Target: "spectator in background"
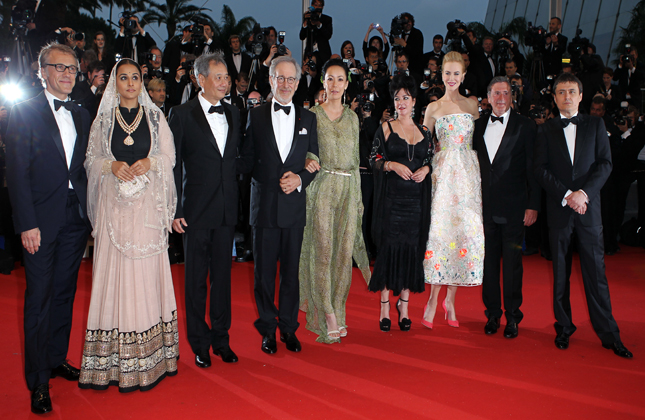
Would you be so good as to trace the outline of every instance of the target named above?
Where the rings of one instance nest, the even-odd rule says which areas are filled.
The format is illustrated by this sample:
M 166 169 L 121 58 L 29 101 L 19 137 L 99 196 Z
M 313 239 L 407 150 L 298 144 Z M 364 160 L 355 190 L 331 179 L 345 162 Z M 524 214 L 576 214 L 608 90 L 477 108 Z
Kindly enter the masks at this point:
M 464 44 L 468 53 L 471 64 L 471 72 L 473 72 L 477 81 L 478 89 L 478 96 L 483 97 L 487 97 L 487 87 L 490 81 L 495 76 L 495 66 L 491 56 L 493 45 L 493 40 L 489 37 L 484 38 L 482 45 L 477 44 L 477 38 L 472 30 L 467 30 L 462 38 Z
M 332 18 L 322 13 L 325 4 L 324 0 L 313 0 L 310 5 L 316 10 L 312 11 L 308 11 L 304 14 L 302 27 L 300 31 L 299 37 L 302 41 L 306 40 L 305 54 L 318 53 L 321 64 L 326 62 L 332 54 L 329 42 L 332 36 L 333 31 Z
M 598 87 L 594 97 L 601 96 L 605 99 L 606 110 L 610 113 L 619 107 L 623 96 L 619 86 L 612 83 L 614 72 L 610 67 L 605 67 L 602 76 L 602 83 Z
M 114 51 L 111 50 L 106 44 L 106 38 L 104 32 L 99 31 L 95 33 L 91 48 L 97 55 L 98 60 L 104 64 L 106 72 L 110 72 L 115 63 Z
M 302 66 L 302 75 L 295 94 L 293 100 L 296 105 L 308 108 L 313 107 L 314 101 L 314 96 L 322 86 L 319 73 L 318 64 L 318 57 L 316 53 L 311 55 L 305 55 Z
M 362 47 L 365 60 L 368 61 L 369 47 L 375 47 L 378 53 L 378 57 L 384 61 L 386 61 L 390 50 L 388 39 L 383 29 L 379 24 L 371 23 L 365 36 Z M 368 40 L 369 35 L 374 28 L 380 33 L 381 37 L 377 36 L 374 36 Z
M 466 69 L 463 81 L 459 89 L 460 94 L 465 97 L 476 96 L 478 91 L 477 77 L 474 72 L 467 71 L 471 66 L 469 55 L 466 53 L 461 53 Z
M 121 57 L 125 57 L 133 59 L 137 64 L 139 61 L 139 55 L 147 51 L 156 44 L 151 35 L 145 32 L 139 22 L 138 16 L 134 16 L 129 19 L 136 21 L 136 28 L 132 31 L 132 35 L 126 36 L 125 32 L 124 19 L 122 16 L 119 20 L 120 31 L 115 41 L 115 52 L 121 55 Z
M 435 57 L 438 63 L 441 63 L 445 54 L 442 49 L 444 44 L 444 39 L 442 35 L 436 34 L 433 38 L 433 50 L 429 52 L 424 54 L 423 58 L 423 62 L 426 64 L 431 57 Z
M 556 17 L 551 17 L 549 24 L 549 36 L 546 37 L 545 44 L 539 47 L 543 57 L 544 68 L 546 75 L 558 75 L 562 69 L 562 54 L 566 51 L 568 38 L 561 34 L 562 22 L 560 18 Z
M 358 67 L 359 62 L 355 58 L 355 50 L 354 46 L 352 42 L 347 40 L 342 43 L 340 57 L 344 60 L 349 60 L 348 66 L 350 69 Z
M 642 101 L 641 86 L 645 80 L 645 74 L 643 66 L 638 61 L 638 51 L 633 45 L 627 53 L 621 55 L 619 64 L 615 70 L 613 80 L 617 81 L 623 95 L 622 99 L 637 107 L 640 110 L 642 106 Z
M 150 97 L 156 106 L 161 109 L 165 117 L 169 116 L 168 115 L 169 109 L 165 104 L 166 100 L 166 86 L 165 82 L 161 79 L 156 78 L 149 81 L 147 87 L 148 92 Z
M 410 69 L 419 73 L 422 71 L 423 61 L 423 42 L 424 44 L 423 34 L 419 29 L 414 27 L 414 16 L 407 12 L 401 14 L 401 18 L 404 20 L 403 27 L 404 32 L 400 38 L 395 37 L 393 43 L 403 48 L 403 50 L 409 55 L 410 61 Z
M 233 89 L 236 89 L 237 80 L 240 73 L 245 73 L 247 76 L 247 89 L 248 87 L 248 75 L 251 69 L 252 59 L 247 53 L 241 50 L 241 41 L 239 35 L 234 34 L 230 36 L 228 41 L 231 52 L 225 54 L 225 60 L 230 78 L 233 83 Z

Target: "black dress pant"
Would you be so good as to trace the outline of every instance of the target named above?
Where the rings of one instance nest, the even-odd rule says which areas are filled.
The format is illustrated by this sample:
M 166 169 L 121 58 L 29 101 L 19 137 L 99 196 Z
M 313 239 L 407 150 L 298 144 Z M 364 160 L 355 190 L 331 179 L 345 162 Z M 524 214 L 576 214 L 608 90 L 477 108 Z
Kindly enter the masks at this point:
M 522 287 L 523 271 L 521 247 L 524 230 L 523 221 L 518 221 L 511 223 L 497 223 L 493 221 L 484 222 L 485 248 L 484 271 L 482 293 L 483 302 L 486 307 L 485 315 L 489 318 L 494 317 L 501 318 L 502 314 L 501 300 L 500 274 L 502 274 L 503 288 L 503 300 L 507 324 L 520 323 L 523 318 L 523 314 L 520 309 L 523 300 L 522 293 Z M 503 263 L 500 273 L 500 259 Z
M 253 248 L 255 268 L 254 272 L 255 280 L 254 291 L 259 317 L 254 324 L 261 335 L 275 334 L 277 327 L 283 333 L 295 333 L 299 325 L 298 321 L 299 299 L 299 264 L 304 228 L 294 228 L 288 229 L 253 227 L 254 237 Z M 279 310 L 275 304 L 276 274 L 278 259 L 280 263 Z
M 554 313 L 556 320 L 554 326 L 557 333 L 573 334 L 576 328 L 572 320 L 570 297 L 570 279 L 572 260 L 572 253 L 570 249 L 572 237 L 575 231 L 577 238 L 577 246 L 579 254 L 584 287 L 590 319 L 593 327 L 603 344 L 611 344 L 620 339 L 618 326 L 612 314 L 610 297 L 607 279 L 605 274 L 604 249 L 602 226 L 584 226 L 577 215 L 572 214 L 571 219 L 565 228 L 550 228 L 551 247 L 553 259 L 554 287 Z
M 229 345 L 229 331 L 231 323 L 231 270 L 233 242 L 235 226 L 224 226 L 212 229 L 191 229 L 189 224 L 184 234 L 185 266 L 185 293 L 187 332 L 187 338 L 194 353 L 207 352 L 211 346 L 215 349 Z M 210 328 L 205 319 L 208 293 L 207 277 L 210 281 Z
M 89 229 L 82 217 L 78 198 L 74 190 L 69 190 L 66 211 L 66 221 L 53 241 L 49 242 L 42 241 L 38 251 L 33 255 L 24 250 L 23 255 L 25 267 L 26 283 L 24 314 L 25 352 L 25 372 L 27 385 L 30 390 L 41 384 L 48 383 L 52 370 L 66 360 L 67 356 L 72 322 L 72 313 L 80 265 L 87 243 Z

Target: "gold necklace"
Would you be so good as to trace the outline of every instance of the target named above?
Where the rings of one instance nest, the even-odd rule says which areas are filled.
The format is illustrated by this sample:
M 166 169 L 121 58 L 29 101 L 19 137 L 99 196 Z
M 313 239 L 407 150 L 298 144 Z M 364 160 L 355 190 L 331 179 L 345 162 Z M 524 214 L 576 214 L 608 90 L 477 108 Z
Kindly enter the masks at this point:
M 123 130 L 127 135 L 124 141 L 124 145 L 130 146 L 134 144 L 134 140 L 131 135 L 138 127 L 142 120 L 143 114 L 143 109 L 140 105 L 136 118 L 131 125 L 127 124 L 122 115 L 120 111 L 119 107 L 117 107 L 116 112 L 116 117 L 117 121 Z

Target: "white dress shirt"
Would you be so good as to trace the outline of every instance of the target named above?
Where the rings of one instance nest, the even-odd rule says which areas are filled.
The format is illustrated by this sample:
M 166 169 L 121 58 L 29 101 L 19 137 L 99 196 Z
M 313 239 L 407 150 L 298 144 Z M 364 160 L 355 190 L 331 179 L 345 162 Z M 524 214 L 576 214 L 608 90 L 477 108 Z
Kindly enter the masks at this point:
M 567 149 L 568 149 L 572 165 L 574 164 L 575 148 L 576 144 L 577 126 L 576 124 L 572 124 L 570 123 L 563 129 L 566 141 Z M 567 205 L 566 198 L 573 192 L 568 189 L 562 201 L 562 205 L 563 207 Z M 584 191 L 581 190 L 585 196 L 585 200 L 587 203 L 589 202 L 588 197 Z M 567 118 L 560 113 L 560 118 L 562 119 Z M 572 118 L 578 115 L 577 111 L 571 118 Z
M 510 108 L 505 113 L 499 116 L 503 118 L 503 123 L 498 121 L 492 122 L 492 119 L 489 119 L 484 135 L 484 140 L 491 164 L 495 157 L 500 145 L 510 117 Z
M 61 106 L 58 111 L 55 110 L 54 101 L 57 98 L 45 89 L 45 95 L 52 111 L 59 129 L 66 157 L 66 161 L 68 169 L 70 168 L 74 150 L 77 134 L 73 118 L 71 112 L 64 107 Z M 70 180 L 69 185 L 69 189 L 73 189 L 73 187 Z
M 215 139 L 221 155 L 223 156 L 227 140 L 228 132 L 228 123 L 225 115 L 215 112 L 209 114 L 209 109 L 213 106 L 221 105 L 220 100 L 216 104 L 212 104 L 203 97 L 203 91 L 198 94 L 199 101 Z
M 273 103 L 271 105 L 271 117 L 275 136 L 279 152 L 283 163 L 285 162 L 289 154 L 293 140 L 293 138 L 295 127 L 295 108 L 291 101 L 285 105 L 292 108 L 288 116 L 283 110 L 275 111 Z
M 241 53 L 232 53 L 232 58 L 238 74 L 240 73 L 241 69 L 242 58 Z

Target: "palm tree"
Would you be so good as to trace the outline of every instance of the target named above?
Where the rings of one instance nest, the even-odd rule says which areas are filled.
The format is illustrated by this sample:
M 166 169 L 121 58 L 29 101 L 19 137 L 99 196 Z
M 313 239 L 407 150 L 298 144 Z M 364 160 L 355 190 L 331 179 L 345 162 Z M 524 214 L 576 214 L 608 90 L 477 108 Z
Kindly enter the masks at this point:
M 642 36 L 645 31 L 645 0 L 641 0 L 633 9 L 631 13 L 632 16 L 627 26 L 628 27 L 621 27 L 621 34 L 613 51 L 616 55 L 615 64 L 618 64 L 620 56 L 626 52 L 626 44 L 636 47 L 639 54 L 645 55 L 645 41 Z
M 223 5 L 221 15 L 221 23 L 215 23 L 215 36 L 217 39 L 219 45 L 226 46 L 228 49 L 228 41 L 230 36 L 234 34 L 240 36 L 241 44 L 244 45 L 248 39 L 256 22 L 254 18 L 249 16 L 242 18 L 238 21 L 236 19 L 231 9 L 228 5 Z
M 150 7 L 141 19 L 148 23 L 157 23 L 159 27 L 162 24 L 166 24 L 168 36 L 168 41 L 173 37 L 177 29 L 179 23 L 189 21 L 192 17 L 197 17 L 212 23 L 212 19 L 202 11 L 211 11 L 207 8 L 203 8 L 188 4 L 190 0 L 166 0 L 165 4 L 157 3 L 152 0 L 146 0 Z

